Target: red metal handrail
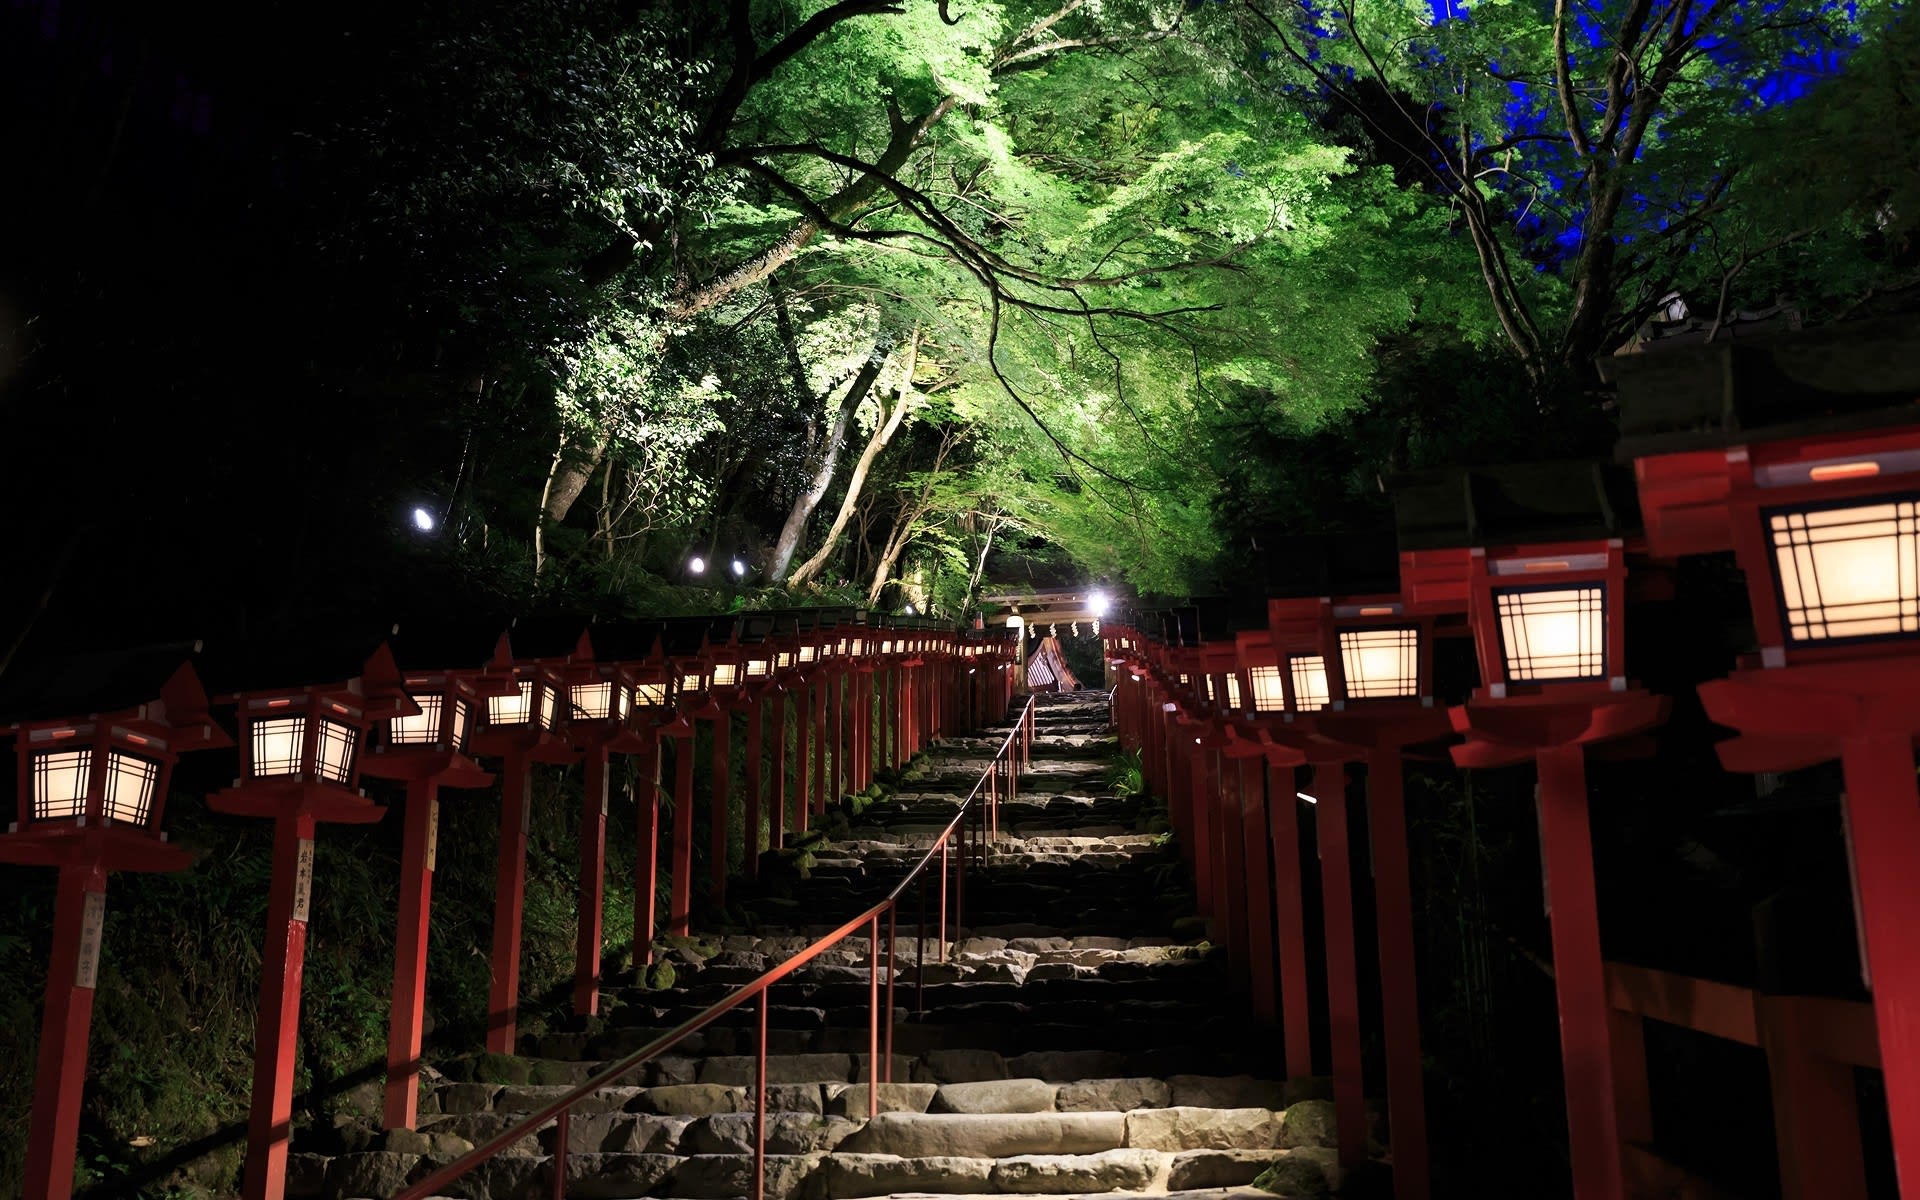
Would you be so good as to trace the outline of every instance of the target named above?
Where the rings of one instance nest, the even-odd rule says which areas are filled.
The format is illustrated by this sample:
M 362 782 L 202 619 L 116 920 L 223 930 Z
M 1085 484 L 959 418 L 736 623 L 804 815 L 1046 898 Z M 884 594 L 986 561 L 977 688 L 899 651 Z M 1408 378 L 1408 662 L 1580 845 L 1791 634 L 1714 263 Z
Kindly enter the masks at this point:
M 997 840 L 998 803 L 1015 798 L 1018 777 L 1030 761 L 1036 697 L 1029 697 L 1014 725 L 952 819 L 932 845 L 883 900 L 640 1049 L 624 1057 L 519 1122 L 398 1193 L 394 1200 L 425 1200 L 552 1121 L 556 1122 L 551 1195 L 557 1200 L 564 1198 L 571 1110 L 583 1098 L 628 1076 L 637 1068 L 756 996 L 760 998 L 755 1076 L 755 1123 L 754 1200 L 764 1200 L 767 1036 L 770 987 L 866 926 L 870 957 L 868 1097 L 869 1119 L 878 1114 L 878 1084 L 891 1083 L 895 921 L 899 898 L 939 855 L 940 865 L 940 961 L 946 958 L 948 871 L 954 862 L 954 927 L 961 923 L 966 858 L 972 853 L 984 864 L 990 845 Z M 881 915 L 887 918 L 886 1040 L 882 1058 L 879 928 Z M 977 840 L 970 843 L 963 833 L 960 856 L 949 856 L 949 844 L 986 791 Z M 924 966 L 926 939 L 925 889 L 923 885 L 916 966 Z M 917 980 L 916 1009 L 924 1011 L 924 971 Z

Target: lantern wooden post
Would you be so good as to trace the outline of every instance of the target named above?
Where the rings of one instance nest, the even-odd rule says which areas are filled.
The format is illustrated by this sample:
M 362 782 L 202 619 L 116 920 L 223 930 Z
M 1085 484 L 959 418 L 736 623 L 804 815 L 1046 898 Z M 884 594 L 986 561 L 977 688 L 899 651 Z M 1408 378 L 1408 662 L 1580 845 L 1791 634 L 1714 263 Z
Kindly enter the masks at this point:
M 772 716 L 773 752 L 771 768 L 772 783 L 770 800 L 773 814 L 770 829 L 770 847 L 777 850 L 785 847 L 789 816 L 790 790 L 788 782 L 787 747 L 790 708 L 788 691 L 784 687 L 772 696 Z
M 1309 983 L 1307 967 L 1304 901 L 1295 772 L 1298 756 L 1270 750 L 1267 761 L 1270 828 L 1274 869 L 1275 933 L 1280 955 L 1280 1007 L 1285 1064 L 1289 1079 L 1313 1075 Z
M 94 679 L 81 684 L 57 670 L 49 677 L 32 663 L 15 672 L 0 706 L 10 717 L 17 708 L 61 705 L 94 713 L 84 719 L 30 719 L 4 727 L 17 736 L 18 819 L 0 837 L 0 862 L 56 868 L 54 918 L 25 1151 L 24 1196 L 29 1200 L 66 1200 L 72 1192 L 91 1023 L 104 931 L 108 871 L 176 871 L 191 865 L 191 854 L 167 843 L 162 825 L 172 768 L 181 752 L 231 745 L 208 713 L 209 703 L 193 669 L 183 662 L 198 644 L 146 649 L 117 656 L 105 694 Z M 119 708 L 130 696 L 112 694 L 121 687 L 138 695 L 138 707 Z
M 440 670 L 420 675 L 404 675 L 389 645 L 379 649 L 367 665 L 364 680 L 383 691 L 407 693 L 418 713 L 394 717 L 374 727 L 360 766 L 362 775 L 401 781 L 405 784 L 394 960 L 382 1125 L 388 1129 L 413 1128 L 417 1117 L 427 976 L 427 957 L 441 787 L 477 788 L 489 786 L 494 779 L 467 755 L 470 732 L 480 721 L 481 683 L 493 694 L 518 696 L 510 667 L 497 661 L 492 672 Z M 440 653 L 459 654 L 459 648 L 439 647 Z M 429 639 L 445 637 L 444 630 L 434 630 Z M 402 645 L 409 652 L 417 649 L 410 639 Z M 486 644 L 476 636 L 469 645 Z
M 690 724 L 687 732 L 674 738 L 674 807 L 671 838 L 670 888 L 667 933 L 674 936 L 687 936 L 690 930 L 691 888 L 693 836 L 692 822 L 693 800 L 693 738 Z
M 603 937 L 606 837 L 610 801 L 608 772 L 611 754 L 605 742 L 598 742 L 583 751 L 583 787 L 579 834 L 576 922 L 576 956 L 572 1002 L 576 1016 L 587 1017 L 598 1014 Z
M 271 877 L 255 1041 L 255 1058 L 243 1192 L 244 1200 L 279 1200 L 284 1195 L 304 959 L 314 874 L 315 833 L 319 822 L 370 823 L 385 812 L 358 790 L 360 744 L 371 721 L 418 711 L 404 692 L 368 698 L 358 677 L 343 683 L 272 692 L 244 693 L 239 697 L 243 775 L 234 786 L 207 798 L 211 810 L 238 816 L 265 817 L 274 821 Z
M 816 691 L 813 718 L 813 743 L 815 762 L 813 811 L 816 815 L 825 813 L 830 800 L 829 785 L 831 766 L 831 754 L 827 738 L 829 698 L 836 683 L 835 668 L 830 661 L 822 666 Z
M 658 897 L 660 778 L 660 749 L 657 736 L 648 740 L 638 757 L 635 791 L 636 809 L 636 845 L 634 923 L 631 959 L 637 971 L 653 963 L 653 942 L 658 930 Z
M 526 854 L 531 818 L 532 766 L 529 750 L 510 751 L 503 761 L 494 917 L 492 933 L 488 1018 L 485 1045 L 489 1053 L 515 1054 L 519 989 L 520 941 L 523 922 L 526 873 Z
M 1341 1165 L 1351 1168 L 1363 1165 L 1366 1159 L 1366 1129 L 1353 896 L 1346 788 L 1347 767 L 1337 762 L 1314 766 L 1309 793 L 1315 798 L 1316 833 L 1322 883 L 1330 1040 L 1336 1113 L 1337 1151 Z
M 763 707 L 761 698 L 757 694 L 745 708 L 747 765 L 745 779 L 746 791 L 744 815 L 744 872 L 749 879 L 757 879 L 760 850 L 760 833 L 762 822 L 763 755 L 762 751 L 763 729 Z

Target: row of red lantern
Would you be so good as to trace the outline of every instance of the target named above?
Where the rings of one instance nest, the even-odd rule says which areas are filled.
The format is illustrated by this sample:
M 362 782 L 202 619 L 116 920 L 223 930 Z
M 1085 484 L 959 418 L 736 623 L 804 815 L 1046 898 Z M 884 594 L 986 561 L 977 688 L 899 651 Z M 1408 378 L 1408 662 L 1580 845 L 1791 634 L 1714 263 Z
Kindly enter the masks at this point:
M 84 720 L 33 720 L 17 725 L 20 820 L 0 840 L 0 860 L 61 867 L 54 961 L 49 982 L 26 1194 L 53 1197 L 69 1189 L 107 870 L 179 870 L 189 858 L 160 829 L 171 768 L 185 751 L 238 744 L 241 777 L 208 801 L 215 810 L 275 819 L 275 867 L 264 968 L 246 1191 L 250 1197 L 276 1197 L 283 1183 L 299 985 L 316 823 L 377 821 L 385 811 L 358 789 L 361 774 L 405 781 L 408 788 L 387 1123 L 411 1124 L 417 1087 L 426 933 L 439 786 L 483 787 L 493 780 L 469 755 L 499 755 L 507 763 L 496 952 L 510 960 L 496 966 L 494 1008 L 509 1014 L 503 1031 L 490 1026 L 489 1045 L 510 1051 L 517 976 L 519 892 L 524 876 L 525 805 L 529 763 L 586 761 L 589 820 L 582 826 L 581 974 L 597 995 L 607 754 L 650 751 L 662 738 L 689 738 L 694 718 L 715 719 L 717 735 L 729 725 L 729 712 L 786 689 L 818 697 L 823 722 L 827 690 L 901 716 L 900 735 L 923 733 L 905 721 L 909 681 L 931 669 L 950 681 L 990 664 L 1003 670 L 1018 646 L 1004 635 L 832 624 L 811 614 L 749 615 L 724 621 L 600 627 L 549 654 L 516 660 L 507 635 L 483 667 L 403 672 L 386 644 L 346 681 L 239 693 L 234 699 L 239 737 L 224 733 L 191 666 L 178 666 L 148 703 Z M 690 840 L 675 875 L 676 913 L 684 932 Z M 594 633 L 608 646 L 637 651 L 632 659 L 595 660 Z M 858 679 L 889 671 L 894 691 L 880 698 Z M 716 736 L 716 788 L 724 788 L 724 753 L 729 737 Z M 857 757 L 847 765 L 846 783 L 859 773 Z M 850 721 L 844 738 L 865 738 Z

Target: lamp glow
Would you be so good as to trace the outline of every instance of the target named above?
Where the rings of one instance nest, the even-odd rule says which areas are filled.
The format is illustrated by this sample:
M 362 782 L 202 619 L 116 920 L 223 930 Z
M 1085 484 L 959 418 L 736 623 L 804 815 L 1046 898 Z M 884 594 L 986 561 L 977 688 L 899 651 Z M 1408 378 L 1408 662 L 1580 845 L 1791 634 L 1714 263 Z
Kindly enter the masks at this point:
M 1293 656 L 1289 661 L 1297 708 L 1302 711 L 1313 711 L 1324 707 L 1331 701 L 1324 656 Z
M 1412 626 L 1340 631 L 1339 642 L 1349 698 L 1360 699 L 1416 696 L 1418 687 L 1418 630 Z
M 746 564 L 742 561 L 738 559 L 734 559 L 731 564 L 732 573 L 737 577 L 744 577 L 747 569 Z
M 1296 792 L 1297 799 L 1310 805 L 1317 805 L 1317 798 L 1309 794 L 1302 792 Z
M 436 526 L 435 518 L 425 507 L 417 506 L 412 509 L 412 522 L 415 528 L 422 532 L 431 532 Z
M 688 567 L 691 573 L 698 575 L 703 574 L 706 568 L 706 563 L 703 557 L 695 556 L 689 560 Z
M 1793 642 L 1817 642 L 1920 633 L 1920 498 L 1907 497 L 1875 499 L 1862 504 L 1809 510 L 1775 511 L 1766 514 L 1768 536 L 1775 557 L 1776 596 L 1784 612 L 1787 637 Z
M 1495 589 L 1493 596 L 1499 620 L 1500 639 L 1507 680 L 1514 682 L 1605 678 L 1605 589 L 1598 583 L 1554 588 Z
M 1089 611 L 1098 619 L 1106 616 L 1110 607 L 1110 599 L 1104 592 L 1096 591 L 1089 596 L 1088 605 Z
M 1261 712 L 1272 712 L 1283 711 L 1285 706 L 1283 680 L 1278 666 L 1256 666 L 1249 669 L 1249 675 L 1255 710 Z

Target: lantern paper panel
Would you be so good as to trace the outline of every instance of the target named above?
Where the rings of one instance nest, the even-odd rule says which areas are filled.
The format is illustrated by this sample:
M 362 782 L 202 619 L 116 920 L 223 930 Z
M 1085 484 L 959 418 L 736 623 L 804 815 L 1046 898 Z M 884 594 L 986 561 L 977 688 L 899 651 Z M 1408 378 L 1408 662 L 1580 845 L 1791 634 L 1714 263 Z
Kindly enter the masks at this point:
M 1292 656 L 1289 666 L 1297 710 L 1310 711 L 1324 708 L 1330 701 L 1330 692 L 1324 656 L 1315 655 Z
M 1908 495 L 1845 505 L 1768 511 L 1763 514 L 1776 567 L 1775 586 L 1789 640 L 1800 643 L 1910 635 L 1920 631 L 1920 496 Z
M 1418 689 L 1418 628 L 1407 626 L 1340 630 L 1338 636 L 1347 694 L 1350 699 L 1407 698 L 1416 696 Z
M 537 716 L 534 700 L 534 688 L 531 681 L 521 681 L 518 685 L 518 692 L 502 696 L 488 696 L 488 720 L 490 725 L 518 725 L 533 723 Z
M 1607 677 L 1605 588 L 1600 582 L 1559 586 L 1495 589 L 1493 593 L 1506 678 L 1510 682 L 1593 680 Z
M 441 740 L 441 722 L 443 699 L 439 694 L 414 694 L 412 698 L 421 711 L 417 716 L 399 716 L 391 719 L 388 726 L 389 741 L 395 745 L 435 744 Z
M 1254 710 L 1260 712 L 1279 712 L 1285 710 L 1285 697 L 1283 681 L 1279 666 L 1257 666 L 1249 669 L 1249 677 L 1254 703 Z
M 151 813 L 155 790 L 162 769 L 159 762 L 115 750 L 109 752 L 103 815 L 105 820 L 140 825 L 146 824 Z
M 576 715 L 589 720 L 603 720 L 612 715 L 615 687 L 610 681 L 572 685 L 569 696 Z

